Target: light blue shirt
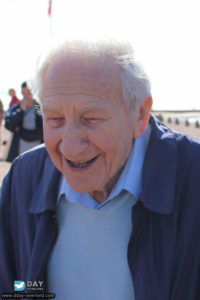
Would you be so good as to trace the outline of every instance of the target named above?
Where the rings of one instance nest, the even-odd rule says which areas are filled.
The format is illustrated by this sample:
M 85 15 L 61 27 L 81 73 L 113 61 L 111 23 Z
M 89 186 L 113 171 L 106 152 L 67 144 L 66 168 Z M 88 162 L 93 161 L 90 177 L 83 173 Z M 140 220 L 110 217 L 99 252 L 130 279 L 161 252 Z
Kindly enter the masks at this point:
M 119 195 L 122 190 L 130 192 L 137 200 L 140 194 L 142 186 L 142 171 L 145 154 L 149 139 L 151 130 L 150 126 L 149 124 L 143 135 L 135 140 L 132 149 L 131 153 L 121 174 L 116 184 L 107 199 L 102 203 L 98 203 L 95 199 L 91 197 L 89 193 L 80 193 L 73 190 L 69 185 L 63 175 L 61 177 L 59 192 L 58 199 L 59 200 L 61 195 L 65 194 L 66 198 L 73 203 L 79 203 L 84 206 L 96 209 L 99 209 L 109 201 Z

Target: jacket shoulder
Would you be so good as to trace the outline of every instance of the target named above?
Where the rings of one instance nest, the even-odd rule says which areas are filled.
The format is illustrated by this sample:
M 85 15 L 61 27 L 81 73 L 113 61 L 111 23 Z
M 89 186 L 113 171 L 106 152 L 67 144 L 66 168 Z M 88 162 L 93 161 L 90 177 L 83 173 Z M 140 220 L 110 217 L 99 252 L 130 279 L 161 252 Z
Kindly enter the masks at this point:
M 24 153 L 19 156 L 14 160 L 8 173 L 5 177 L 3 183 L 3 188 L 11 179 L 14 184 L 21 185 L 26 185 L 26 183 L 31 183 L 29 182 L 36 183 L 39 179 L 42 174 L 43 174 L 44 170 L 44 166 L 47 162 L 47 164 L 52 164 L 52 163 L 49 156 L 45 146 L 46 145 L 42 144 Z
M 175 143 L 176 143 L 178 152 L 178 155 L 181 155 L 184 159 L 188 159 L 186 160 L 191 162 L 195 160 L 199 162 L 200 164 L 200 154 L 199 156 L 200 150 L 200 139 L 195 138 L 191 136 L 179 132 L 171 129 L 161 122 L 154 116 L 153 115 L 151 119 L 154 129 L 155 127 L 158 129 L 159 133 L 159 139 L 164 140 L 166 141 L 166 145 L 172 141 L 173 139 Z
M 200 140 L 190 136 L 174 131 L 175 132 L 173 132 L 177 142 L 178 146 L 178 151 L 180 156 L 184 159 L 186 163 L 194 163 L 200 166 Z
M 44 163 L 48 160 L 50 160 L 50 158 L 45 146 L 45 144 L 42 144 L 25 152 L 16 158 L 13 164 L 14 169 L 19 168 L 27 172 L 27 169 L 34 173 L 35 173 L 35 171 L 43 167 Z

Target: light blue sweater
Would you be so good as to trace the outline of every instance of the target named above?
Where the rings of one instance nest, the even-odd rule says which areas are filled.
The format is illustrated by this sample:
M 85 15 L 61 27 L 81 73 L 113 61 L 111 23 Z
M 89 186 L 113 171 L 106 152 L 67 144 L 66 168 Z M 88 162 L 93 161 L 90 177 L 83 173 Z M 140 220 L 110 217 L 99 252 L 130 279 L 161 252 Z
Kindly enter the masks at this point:
M 55 292 L 57 300 L 61 300 L 65 299 L 70 300 L 134 300 L 134 293 L 133 284 L 127 260 L 127 250 L 132 228 L 132 222 L 131 218 L 132 206 L 136 203 L 136 198 L 126 191 L 122 191 L 117 198 L 109 202 L 98 210 L 83 206 L 78 203 L 67 202 L 64 195 L 58 205 L 59 233 L 57 241 L 51 255 L 48 266 L 48 280 L 49 292 Z

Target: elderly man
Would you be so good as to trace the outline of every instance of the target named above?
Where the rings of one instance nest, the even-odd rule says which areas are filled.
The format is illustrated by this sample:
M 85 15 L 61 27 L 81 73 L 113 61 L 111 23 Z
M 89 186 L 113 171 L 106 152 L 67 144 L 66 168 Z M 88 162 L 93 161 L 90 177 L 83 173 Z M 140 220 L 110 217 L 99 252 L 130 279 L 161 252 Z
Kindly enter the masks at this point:
M 34 85 L 40 97 L 44 116 L 44 136 L 45 146 L 41 146 L 20 156 L 13 164 L 3 183 L 0 217 L 1 226 L 0 239 L 0 284 L 2 292 L 13 291 L 13 280 L 44 283 L 46 291 L 56 293 L 56 299 L 79 300 L 200 300 L 200 186 L 199 181 L 200 159 L 200 142 L 172 131 L 150 114 L 152 102 L 149 82 L 143 70 L 134 60 L 131 46 L 125 43 L 109 41 L 92 43 L 75 41 L 68 41 L 51 50 L 44 60 L 40 62 Z

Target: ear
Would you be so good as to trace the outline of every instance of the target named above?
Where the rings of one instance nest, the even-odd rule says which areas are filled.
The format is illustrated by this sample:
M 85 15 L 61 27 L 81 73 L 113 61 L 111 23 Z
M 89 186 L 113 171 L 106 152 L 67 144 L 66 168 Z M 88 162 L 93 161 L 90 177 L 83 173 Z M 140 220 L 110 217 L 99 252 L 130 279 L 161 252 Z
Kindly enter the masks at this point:
M 152 97 L 147 97 L 141 106 L 137 115 L 136 120 L 134 136 L 135 138 L 139 138 L 144 132 L 147 126 L 149 121 L 152 104 Z

